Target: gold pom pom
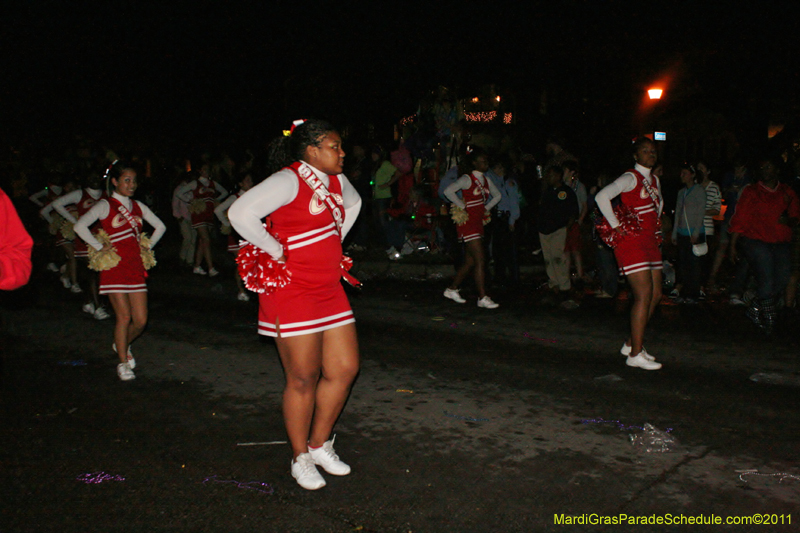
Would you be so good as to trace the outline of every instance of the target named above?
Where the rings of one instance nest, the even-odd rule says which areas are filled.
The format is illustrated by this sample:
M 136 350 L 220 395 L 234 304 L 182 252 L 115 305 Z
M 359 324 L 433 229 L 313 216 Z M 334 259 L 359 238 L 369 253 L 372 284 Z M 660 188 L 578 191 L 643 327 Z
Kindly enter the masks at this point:
M 196 198 L 191 201 L 189 208 L 190 212 L 194 214 L 198 214 L 203 213 L 206 209 L 206 203 L 204 199 Z
M 150 269 L 157 264 L 153 250 L 151 248 L 151 243 L 150 239 L 147 234 L 141 234 L 140 243 L 141 257 L 145 271 Z
M 51 216 L 50 224 L 49 222 L 48 230 L 51 235 L 56 235 L 60 232 L 60 228 L 64 220 L 62 216 L 56 213 Z
M 73 228 L 74 224 L 68 220 L 63 220 L 60 227 L 60 231 L 63 237 L 68 240 L 74 240 L 76 237 L 76 235 Z
M 89 262 L 89 268 L 96 271 L 103 271 L 108 270 L 117 266 L 121 260 L 115 248 L 96 250 L 92 246 L 88 246 Z M 107 233 L 103 230 L 99 230 L 95 235 L 98 241 L 104 246 L 110 243 L 110 239 Z
M 452 220 L 459 226 L 465 225 L 469 218 L 469 216 L 465 209 L 459 207 L 454 204 L 451 204 L 450 211 Z

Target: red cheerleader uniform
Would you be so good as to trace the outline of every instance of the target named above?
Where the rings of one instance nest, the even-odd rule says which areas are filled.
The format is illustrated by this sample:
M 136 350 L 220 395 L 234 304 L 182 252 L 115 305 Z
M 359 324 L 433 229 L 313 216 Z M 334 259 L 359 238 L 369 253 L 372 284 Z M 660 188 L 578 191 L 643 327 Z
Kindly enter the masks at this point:
M 289 284 L 270 294 L 259 294 L 259 335 L 277 337 L 279 328 L 281 337 L 298 336 L 331 329 L 355 322 L 350 305 L 340 281 L 342 253 L 341 239 L 332 212 L 323 201 L 299 175 L 300 162 L 289 166 L 295 173 L 300 182 L 296 199 L 268 215 L 272 224 L 271 233 L 278 236 L 283 245 L 288 269 L 292 276 Z M 342 222 L 344 217 L 341 183 L 337 176 L 329 176 L 328 192 L 338 207 Z
M 198 213 L 191 212 L 192 228 L 207 227 L 213 227 L 213 221 L 215 205 L 215 200 L 218 194 L 213 181 L 210 178 L 208 186 L 204 186 L 199 179 L 197 182 L 197 186 L 193 191 L 193 199 L 203 200 L 205 207 L 203 211 Z
M 142 261 L 139 241 L 143 224 L 142 219 L 142 211 L 137 201 L 132 201 L 132 206 L 129 212 L 117 199 L 112 197 L 105 200 L 109 203 L 109 213 L 107 217 L 100 220 L 101 228 L 109 235 L 110 239 L 121 259 L 116 267 L 100 272 L 100 281 L 99 294 L 120 293 L 147 292 L 145 280 L 146 274 Z
M 82 189 L 82 195 L 79 201 L 75 203 L 74 211 L 70 210 L 77 220 L 85 214 L 101 199 L 105 198 L 105 193 L 101 194 L 100 198 L 96 200 L 84 189 Z M 77 258 L 88 258 L 88 249 L 87 245 L 79 236 L 74 241 L 74 256 Z M 97 223 L 90 228 L 91 232 L 98 229 Z
M 646 270 L 663 270 L 663 263 L 657 235 L 661 231 L 658 208 L 644 184 L 645 177 L 636 170 L 628 170 L 636 177 L 637 185 L 632 191 L 620 193 L 621 201 L 637 213 L 641 220 L 641 232 L 635 236 L 630 236 L 622 240 L 614 250 L 620 273 L 626 275 Z M 657 180 L 654 176 L 651 187 L 655 194 L 659 195 Z M 658 198 L 660 204 L 660 195 Z
M 489 195 L 486 185 L 479 180 L 472 172 L 469 176 L 473 184 L 470 188 L 462 190 L 462 198 L 465 204 L 465 209 L 468 215 L 468 219 L 466 223 L 457 227 L 457 234 L 460 241 L 465 243 L 477 239 L 482 238 L 484 234 L 484 228 L 483 221 L 486 209 L 485 210 L 486 199 Z

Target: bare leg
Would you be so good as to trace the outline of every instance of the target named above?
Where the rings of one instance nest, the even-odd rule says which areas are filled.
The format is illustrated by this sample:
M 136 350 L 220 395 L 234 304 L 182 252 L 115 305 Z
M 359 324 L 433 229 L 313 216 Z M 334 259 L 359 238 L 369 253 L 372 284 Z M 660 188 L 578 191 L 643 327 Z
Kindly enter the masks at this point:
M 209 230 L 207 226 L 202 226 L 196 229 L 198 233 L 197 242 L 197 247 L 195 261 L 195 267 L 201 266 L 204 258 L 209 270 L 213 268 L 213 262 L 210 245 L 210 239 Z
M 454 290 L 458 289 L 463 281 L 469 273 L 471 269 L 475 267 L 475 260 L 470 251 L 469 246 L 466 246 L 465 253 L 465 260 L 457 272 L 449 288 Z
M 147 293 L 143 292 L 136 293 L 109 293 L 109 298 L 116 315 L 116 321 L 114 333 L 114 340 L 121 363 L 127 362 L 127 353 L 129 345 L 143 332 L 148 319 L 147 302 Z
M 322 370 L 322 344 L 323 334 L 321 332 L 288 338 L 278 337 L 276 343 L 285 373 L 286 382 L 283 397 L 283 413 L 285 425 L 292 449 L 294 458 L 308 451 L 308 443 L 315 402 L 316 390 Z
M 479 299 L 486 296 L 485 285 L 485 258 L 483 246 L 483 239 L 477 239 L 467 243 L 467 249 L 469 254 L 471 254 L 474 260 L 474 267 L 473 274 Z
M 653 281 L 653 277 L 650 271 L 640 271 L 627 276 L 628 281 L 634 296 L 634 300 L 631 312 L 631 335 L 630 344 L 632 348 L 631 353 L 632 357 L 642 352 L 644 332 L 650 315 L 654 309 L 652 302 L 654 294 Z
M 330 438 L 334 425 L 343 408 L 359 370 L 359 352 L 355 324 L 348 324 L 338 328 L 323 331 L 322 376 L 317 385 L 315 406 L 309 442 L 312 447 L 319 447 Z

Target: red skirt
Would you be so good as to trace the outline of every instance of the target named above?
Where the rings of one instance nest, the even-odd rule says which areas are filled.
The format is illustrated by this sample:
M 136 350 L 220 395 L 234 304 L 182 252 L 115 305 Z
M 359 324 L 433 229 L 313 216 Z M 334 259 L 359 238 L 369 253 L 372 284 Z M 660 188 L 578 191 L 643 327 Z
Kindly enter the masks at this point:
M 626 238 L 613 250 L 621 274 L 627 275 L 646 270 L 663 270 L 663 260 L 656 236 L 656 232 L 660 230 L 655 212 L 642 215 L 642 230 L 639 235 Z
M 288 337 L 311 334 L 355 322 L 351 307 L 340 281 L 342 250 L 338 235 L 333 235 L 318 242 L 299 248 L 286 250 L 287 266 L 292 275 L 291 283 L 271 294 L 259 294 L 259 334 L 274 337 Z
M 465 224 L 457 227 L 457 233 L 459 241 L 463 243 L 482 238 L 484 234 L 483 218 L 485 213 L 485 208 L 482 204 L 474 207 L 467 207 L 468 220 Z
M 116 267 L 99 273 L 100 279 L 99 294 L 122 293 L 147 292 L 146 279 L 147 275 L 143 265 L 138 241 L 134 238 L 126 238 L 114 244 L 115 248 L 122 259 Z
M 215 201 L 211 198 L 204 198 L 205 207 L 204 211 L 197 213 L 191 213 L 192 228 L 207 227 L 213 227 L 214 223 L 214 217 Z

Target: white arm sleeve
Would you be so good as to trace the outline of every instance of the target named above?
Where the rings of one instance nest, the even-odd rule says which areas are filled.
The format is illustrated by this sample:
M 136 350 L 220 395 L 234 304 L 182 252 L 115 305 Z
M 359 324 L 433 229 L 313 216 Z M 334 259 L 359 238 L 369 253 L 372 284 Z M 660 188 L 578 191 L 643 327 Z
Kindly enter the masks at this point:
M 96 250 L 102 250 L 102 245 L 94 236 L 88 228 L 98 220 L 107 217 L 109 213 L 109 204 L 105 199 L 98 202 L 74 224 L 74 231 L 81 239 Z
M 486 205 L 486 210 L 490 210 L 502 200 L 502 194 L 493 181 L 484 174 L 484 178 L 487 184 L 491 194 L 492 198 Z
M 471 184 L 471 179 L 469 175 L 464 175 L 449 185 L 443 192 L 446 198 L 452 203 L 460 208 L 464 209 L 465 205 L 463 200 L 457 196 L 456 191 L 468 189 Z
M 151 210 L 148 206 L 141 202 L 137 201 L 136 202 L 142 210 L 143 219 L 155 229 L 150 239 L 151 243 L 150 247 L 152 250 L 164 234 L 166 230 L 165 224 Z
M 296 196 L 299 189 L 299 182 L 296 175 L 292 170 L 287 169 L 279 171 L 251 189 L 235 201 L 228 211 L 228 217 L 232 225 L 242 238 L 268 253 L 277 261 L 283 254 L 283 249 L 280 243 L 270 235 L 263 226 L 262 219 L 281 207 L 290 203 Z
M 343 199 L 343 203 L 345 211 L 345 218 L 341 230 L 341 236 L 343 241 L 357 219 L 361 208 L 361 199 L 357 192 L 344 174 L 339 174 L 338 177 L 340 181 Z
M 48 223 L 52 222 L 52 217 L 50 213 L 52 212 L 53 208 L 53 201 L 42 208 L 39 213 Z
M 610 184 L 605 187 L 596 194 L 595 201 L 600 211 L 608 221 L 612 228 L 616 228 L 620 223 L 614 214 L 611 204 L 611 200 L 615 198 L 622 193 L 633 190 L 636 186 L 636 179 L 632 173 L 625 173 Z
M 190 203 L 193 199 L 193 192 L 197 187 L 197 180 L 192 180 L 176 189 L 175 194 L 186 203 Z
M 215 189 L 220 193 L 219 195 L 216 199 L 216 201 L 220 201 L 228 195 L 227 191 L 219 182 L 215 181 L 214 183 L 215 185 Z
M 48 192 L 47 188 L 40 191 L 29 196 L 29 200 L 36 204 L 36 205 L 40 207 L 44 207 L 45 205 L 42 200 L 47 197 Z
M 224 226 L 230 226 L 231 224 L 229 218 L 228 220 L 227 212 L 231 205 L 239 198 L 235 195 L 231 195 L 227 198 L 215 208 L 214 213 L 220 221 Z
M 74 224 L 77 220 L 66 208 L 67 205 L 77 204 L 81 199 L 83 194 L 82 189 L 78 189 L 60 197 L 53 201 L 51 205 L 64 219 L 68 220 Z

